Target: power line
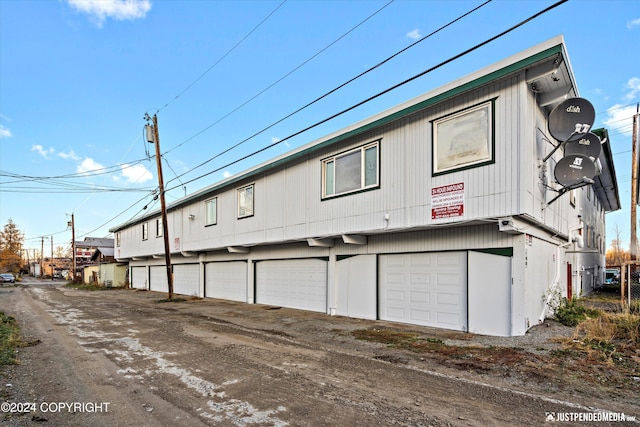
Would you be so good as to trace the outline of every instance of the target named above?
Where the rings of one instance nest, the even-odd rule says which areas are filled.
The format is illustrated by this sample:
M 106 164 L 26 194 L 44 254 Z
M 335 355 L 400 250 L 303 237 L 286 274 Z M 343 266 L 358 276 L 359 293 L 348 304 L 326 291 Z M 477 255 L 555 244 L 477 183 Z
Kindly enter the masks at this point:
M 199 168 L 234 149 L 264 132 L 298 113 L 316 103 L 383 65 L 399 55 L 450 26 L 489 3 L 492 1 L 488 0 L 483 3 L 437 29 L 366 70 L 303 106 L 299 108 L 255 133 L 250 136 L 201 163 L 176 178 L 183 176 Z M 360 23 L 299 66 L 294 71 L 342 38 L 386 7 L 392 2 L 389 2 L 375 12 Z M 191 140 L 222 120 L 246 104 L 245 103 L 198 133 L 172 149 L 172 150 Z M 251 99 L 251 101 L 274 85 L 275 83 Z M 173 179 L 167 182 L 173 182 Z M 284 77 L 279 80 L 276 83 L 283 79 Z
M 372 96 L 309 126 L 286 137 L 229 163 L 223 166 L 185 182 L 187 184 L 203 178 L 211 174 L 219 171 L 234 164 L 238 163 L 303 133 L 369 102 L 400 87 L 413 81 L 482 47 L 498 39 L 551 10 L 568 1 L 569 0 L 561 0 L 542 10 L 504 31 L 466 50 L 461 52 L 438 64 L 401 82 L 394 85 Z M 178 187 L 173 187 L 166 190 L 168 191 Z
M 171 152 L 197 137 L 233 114 L 275 86 L 283 80 L 305 65 L 342 39 L 372 18 L 392 3 L 395 0 L 392 0 L 387 3 L 360 22 L 314 54 L 256 94 L 229 112 L 184 141 L 168 150 L 163 155 Z M 276 124 L 304 109 L 349 83 L 359 77 L 359 76 L 342 85 L 301 108 L 293 113 L 265 128 L 260 133 L 265 131 Z M 242 142 L 219 154 L 218 156 L 223 154 L 241 144 Z M 195 169 L 201 166 L 200 164 L 191 170 Z M 372 68 L 377 68 L 377 66 Z
M 278 10 L 282 6 L 286 3 L 287 0 L 284 0 L 272 11 L 247 34 L 204 72 L 199 76 L 184 89 L 179 93 L 171 100 L 158 110 L 158 112 L 162 110 L 176 100 L 187 91 L 192 87 L 222 61 L 234 50 L 241 44 L 250 36 Z

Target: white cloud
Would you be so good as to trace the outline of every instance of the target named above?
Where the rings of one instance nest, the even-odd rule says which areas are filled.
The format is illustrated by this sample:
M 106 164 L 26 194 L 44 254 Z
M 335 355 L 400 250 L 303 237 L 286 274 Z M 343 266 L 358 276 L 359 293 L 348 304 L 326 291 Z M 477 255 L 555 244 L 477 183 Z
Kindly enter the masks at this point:
M 121 168 L 122 175 L 126 178 L 129 183 L 142 183 L 153 179 L 153 174 L 143 165 L 140 164 L 131 166 L 127 165 L 122 165 Z
M 52 148 L 46 149 L 41 145 L 33 145 L 31 149 L 31 151 L 35 151 L 43 157 L 43 158 L 47 159 L 51 158 L 49 156 L 53 154 L 56 151 Z
M 8 138 L 12 136 L 12 135 L 9 129 L 6 128 L 2 125 L 0 125 L 0 139 L 4 138 Z
M 62 152 L 58 153 L 58 156 L 64 159 L 79 160 L 82 158 L 78 156 L 77 156 L 75 152 L 72 150 L 71 150 L 67 153 Z
M 631 29 L 635 27 L 640 27 L 640 18 L 639 18 L 627 22 L 627 28 Z
M 415 29 L 406 34 L 406 36 L 409 38 L 415 40 L 422 38 L 422 36 L 419 29 Z
M 70 6 L 80 12 L 87 14 L 90 18 L 98 27 L 102 27 L 104 21 L 110 18 L 117 20 L 133 20 L 145 17 L 147 13 L 151 8 L 151 4 L 150 0 L 67 0 Z
M 229 171 L 225 171 L 223 172 L 223 176 L 224 178 L 228 178 L 233 175 L 232 174 L 230 171 Z
M 617 104 L 607 109 L 607 118 L 602 121 L 604 125 L 610 128 L 614 128 L 625 135 L 631 136 L 632 131 L 632 118 L 636 111 L 636 105 L 630 105 L 624 106 L 620 104 Z
M 640 95 L 640 78 L 636 77 L 632 77 L 627 83 L 627 87 L 630 91 L 625 95 L 625 99 L 631 101 L 635 100 L 638 95 L 639 93 Z
M 80 173 L 86 173 L 99 170 L 104 168 L 104 166 L 94 161 L 93 159 L 89 158 L 85 158 L 77 167 L 77 172 Z
M 625 105 L 621 104 L 616 104 L 607 109 L 607 117 L 603 120 L 603 124 L 611 128 L 615 128 L 616 131 L 628 136 L 631 136 L 632 132 L 632 118 L 636 113 L 637 109 L 637 105 L 634 103 Z M 624 94 L 623 99 L 625 103 L 632 102 L 640 95 L 640 78 L 636 77 L 632 77 L 628 81 L 626 85 L 627 92 Z

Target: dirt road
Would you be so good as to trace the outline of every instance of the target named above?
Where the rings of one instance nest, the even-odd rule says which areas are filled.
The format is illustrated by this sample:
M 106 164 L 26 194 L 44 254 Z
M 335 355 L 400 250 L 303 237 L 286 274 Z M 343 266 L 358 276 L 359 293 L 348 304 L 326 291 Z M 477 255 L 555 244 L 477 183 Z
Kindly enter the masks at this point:
M 101 426 L 375 426 L 445 426 L 542 425 L 550 417 L 563 417 L 607 411 L 639 416 L 636 396 L 613 401 L 544 390 L 507 380 L 448 368 L 411 352 L 353 338 L 351 331 L 388 324 L 382 322 L 355 320 L 281 308 L 213 300 L 196 300 L 179 303 L 158 303 L 167 295 L 130 290 L 92 292 L 65 289 L 60 285 L 25 281 L 20 287 L 0 288 L 0 311 L 19 320 L 25 340 L 34 344 L 19 350 L 20 365 L 0 370 L 2 411 L 0 425 Z M 629 422 L 618 422 L 614 425 L 637 425 Z M 591 426 L 611 423 L 589 422 Z M 392 325 L 403 331 L 403 325 Z

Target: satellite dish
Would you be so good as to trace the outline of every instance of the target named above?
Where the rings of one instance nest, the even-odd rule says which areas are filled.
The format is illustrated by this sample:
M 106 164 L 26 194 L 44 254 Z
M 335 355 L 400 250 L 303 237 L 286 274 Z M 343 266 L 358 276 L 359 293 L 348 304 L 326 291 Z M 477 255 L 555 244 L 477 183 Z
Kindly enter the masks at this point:
M 572 187 L 593 179 L 597 173 L 595 162 L 588 157 L 580 154 L 574 154 L 563 157 L 556 165 L 554 171 L 554 175 L 558 183 L 565 187 Z
M 599 157 L 601 150 L 601 142 L 598 136 L 590 132 L 575 140 L 565 144 L 564 155 L 579 154 L 595 159 Z
M 551 111 L 548 121 L 548 126 L 550 134 L 559 141 L 574 141 L 590 131 L 595 119 L 595 110 L 592 104 L 587 100 L 583 98 L 569 98 L 558 105 Z

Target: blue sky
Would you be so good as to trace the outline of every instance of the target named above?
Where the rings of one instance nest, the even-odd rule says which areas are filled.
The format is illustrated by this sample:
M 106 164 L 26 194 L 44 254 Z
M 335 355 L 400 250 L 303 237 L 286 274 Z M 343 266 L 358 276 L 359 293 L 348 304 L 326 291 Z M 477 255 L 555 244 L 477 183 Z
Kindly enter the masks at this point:
M 70 246 L 69 214 L 75 215 L 76 238 L 109 236 L 108 229 L 158 205 L 151 194 L 157 183 L 154 147 L 143 140 L 144 113 L 158 116 L 165 183 L 169 203 L 216 181 L 403 102 L 560 34 L 564 35 L 581 96 L 591 101 L 597 113 L 594 128 L 609 128 L 623 210 L 607 215 L 607 241 L 615 238 L 615 226 L 629 245 L 631 124 L 640 93 L 640 9 L 636 0 L 570 0 L 488 45 L 363 106 L 241 162 L 229 164 L 425 70 L 501 32 L 549 6 L 556 1 L 495 0 L 314 105 L 271 127 L 282 118 L 483 3 L 482 1 L 352 0 L 173 1 L 169 0 L 0 0 L 0 227 L 11 218 L 25 235 L 26 247 L 40 248 L 42 236 L 52 237 L 55 246 Z M 237 148 L 217 157 L 220 152 L 241 142 Z M 51 253 L 47 238 L 44 255 Z

